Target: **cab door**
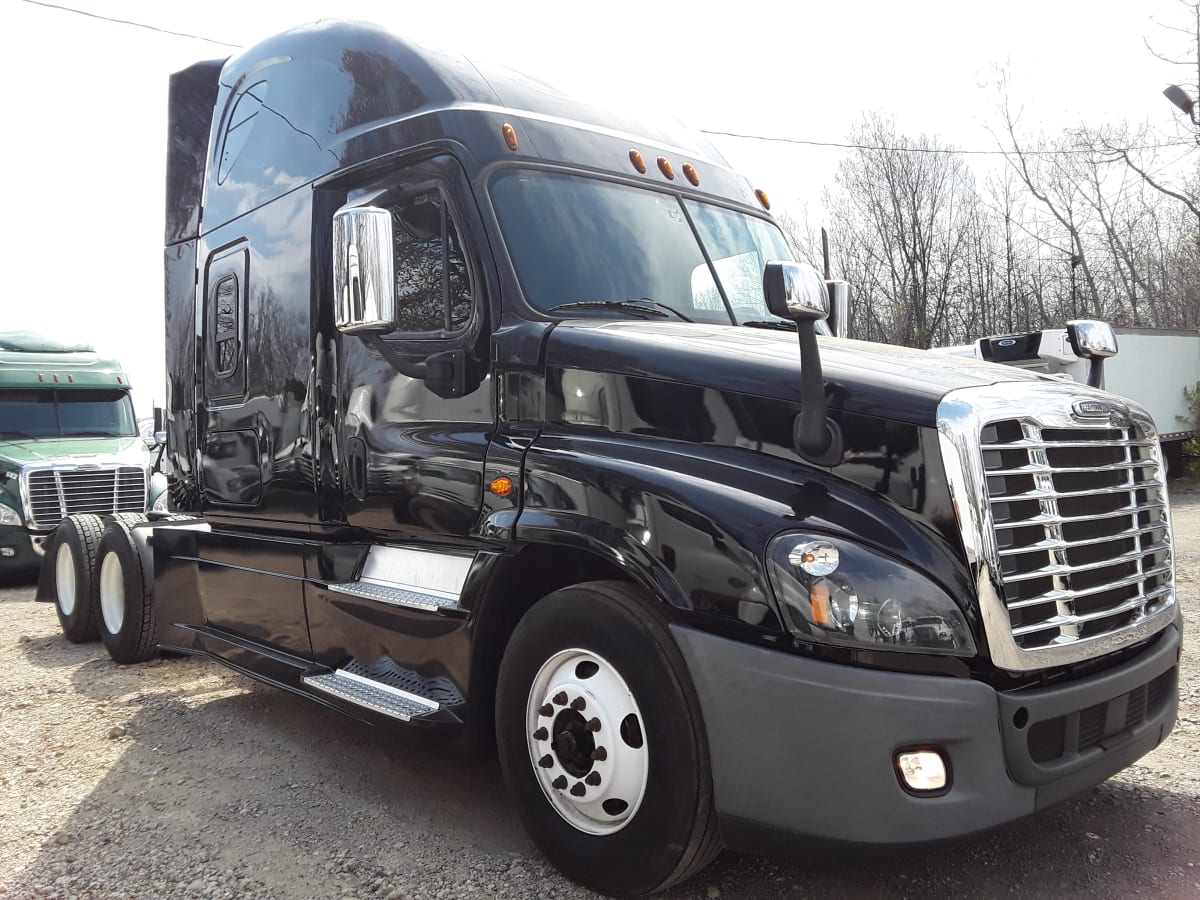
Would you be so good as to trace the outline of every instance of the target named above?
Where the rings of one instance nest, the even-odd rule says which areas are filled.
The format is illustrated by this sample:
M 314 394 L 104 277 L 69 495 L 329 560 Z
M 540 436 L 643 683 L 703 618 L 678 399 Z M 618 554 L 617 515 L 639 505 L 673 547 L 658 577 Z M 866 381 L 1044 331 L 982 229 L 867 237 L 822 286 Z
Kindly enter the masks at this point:
M 488 350 L 488 254 L 470 186 L 460 165 L 451 156 L 438 156 L 399 168 L 347 195 L 352 205 L 356 196 L 391 213 L 392 265 L 395 293 L 394 327 L 386 331 L 339 333 L 338 454 L 341 464 L 343 513 L 348 524 L 412 539 L 467 538 L 473 530 L 482 504 L 484 461 L 496 418 Z

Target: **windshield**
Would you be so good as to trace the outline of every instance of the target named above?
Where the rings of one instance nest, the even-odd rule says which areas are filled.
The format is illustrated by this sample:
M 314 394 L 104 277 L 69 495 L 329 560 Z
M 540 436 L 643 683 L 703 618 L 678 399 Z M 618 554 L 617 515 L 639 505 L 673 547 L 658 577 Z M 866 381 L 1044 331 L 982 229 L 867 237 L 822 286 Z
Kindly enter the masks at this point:
M 0 439 L 87 436 L 133 436 L 137 434 L 132 405 L 128 393 L 120 390 L 64 390 L 0 389 Z
M 593 308 L 570 308 L 569 315 L 608 314 L 651 315 L 634 304 L 613 305 L 611 301 L 650 301 L 694 322 L 788 325 L 767 310 L 761 284 L 766 261 L 794 259 L 780 232 L 772 223 L 757 217 L 663 193 L 578 176 L 516 169 L 499 174 L 491 185 L 491 195 L 503 234 L 528 303 L 545 313 L 567 304 L 610 304 Z M 824 322 L 818 322 L 818 333 L 829 334 Z

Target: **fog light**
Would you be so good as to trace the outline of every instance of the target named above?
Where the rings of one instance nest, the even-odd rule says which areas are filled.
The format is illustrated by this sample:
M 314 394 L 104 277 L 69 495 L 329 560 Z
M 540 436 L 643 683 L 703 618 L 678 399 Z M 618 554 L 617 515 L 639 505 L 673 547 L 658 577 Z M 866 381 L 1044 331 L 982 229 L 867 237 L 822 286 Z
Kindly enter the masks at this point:
M 911 790 L 921 792 L 931 792 L 945 789 L 947 782 L 947 772 L 945 763 L 940 753 L 930 750 L 900 752 L 896 757 L 896 766 L 905 785 Z
M 0 557 L 11 558 L 15 557 L 16 553 L 15 548 L 9 547 L 0 547 Z

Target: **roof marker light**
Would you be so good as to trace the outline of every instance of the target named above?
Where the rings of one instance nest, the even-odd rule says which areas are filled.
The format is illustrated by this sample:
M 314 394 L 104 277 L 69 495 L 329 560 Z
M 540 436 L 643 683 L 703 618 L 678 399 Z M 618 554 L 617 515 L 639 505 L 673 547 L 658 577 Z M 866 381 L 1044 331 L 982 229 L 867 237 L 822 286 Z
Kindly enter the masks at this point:
M 645 174 L 647 170 L 647 166 L 644 158 L 640 152 L 634 148 L 629 151 L 629 156 L 632 164 L 637 171 L 642 174 Z
M 118 384 L 124 384 L 124 381 L 122 377 L 118 375 L 116 378 Z
M 657 157 L 657 163 L 660 170 L 668 180 L 674 180 L 675 174 L 672 166 L 669 160 L 664 156 Z
M 770 210 L 770 203 L 767 195 L 762 189 L 756 189 L 755 195 L 765 210 Z
M 60 382 L 60 378 L 58 374 L 54 374 L 53 377 L 53 381 L 54 383 L 58 383 Z
M 515 130 L 512 125 L 508 123 L 503 123 L 502 130 L 503 137 L 508 149 L 515 152 L 518 148 L 518 139 Z
M 685 163 L 682 167 L 684 174 L 689 182 L 694 186 L 699 186 L 700 181 L 696 168 L 689 163 Z
M 39 382 L 44 382 L 45 378 L 44 374 L 39 373 L 38 378 Z
M 72 374 L 68 374 L 68 382 L 70 383 L 74 383 L 74 378 Z

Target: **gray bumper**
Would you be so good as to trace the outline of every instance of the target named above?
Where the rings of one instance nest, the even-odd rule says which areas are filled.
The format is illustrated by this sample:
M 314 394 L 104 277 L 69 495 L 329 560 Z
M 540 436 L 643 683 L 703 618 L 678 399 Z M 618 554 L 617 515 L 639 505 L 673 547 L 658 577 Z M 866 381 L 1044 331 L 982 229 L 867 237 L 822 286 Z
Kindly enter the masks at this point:
M 944 840 L 980 831 L 1021 817 L 1100 782 L 1157 746 L 1169 734 L 1176 717 L 1180 630 L 1173 624 L 1140 656 L 1098 676 L 1062 686 L 1004 694 L 971 680 L 876 671 L 810 660 L 676 626 L 671 628 L 686 660 L 701 703 L 710 748 L 716 803 L 726 843 L 738 849 L 763 851 L 760 838 L 798 836 L 867 844 L 910 844 Z M 950 762 L 950 787 L 940 796 L 915 797 L 901 786 L 893 762 L 897 749 L 938 746 Z

